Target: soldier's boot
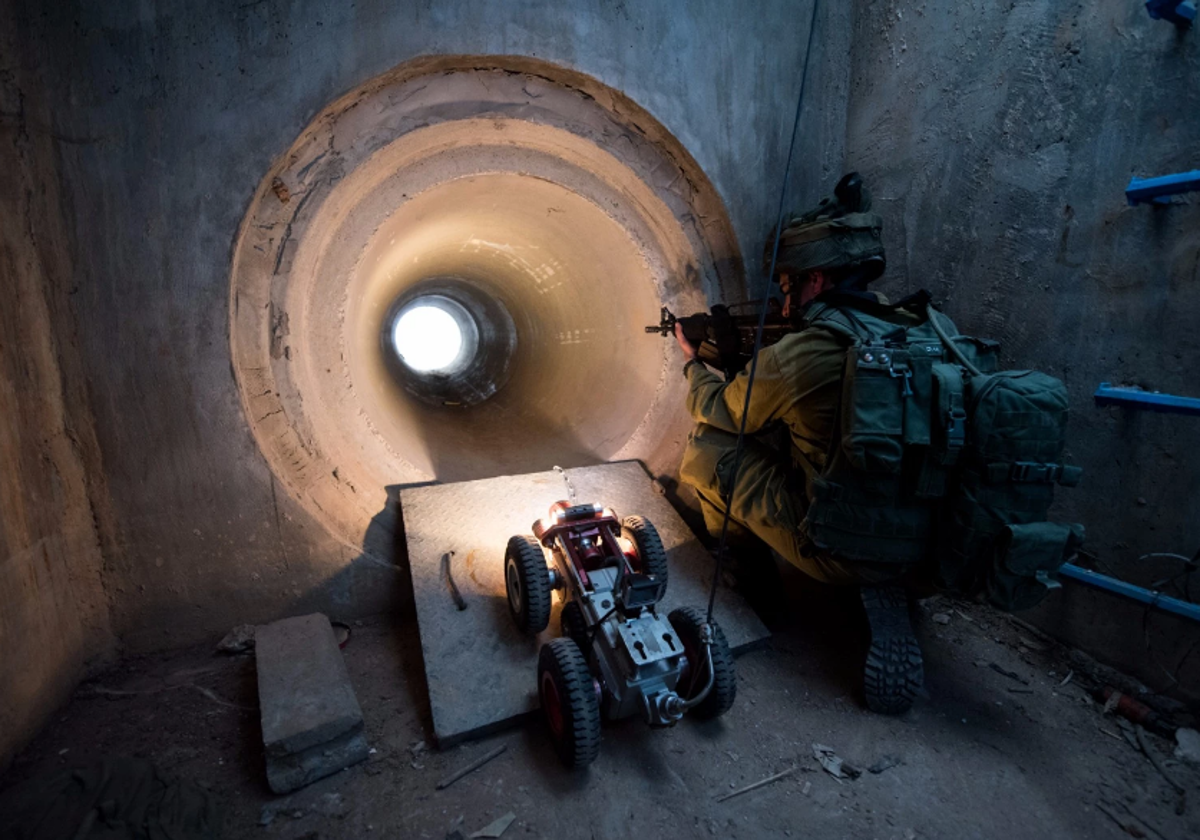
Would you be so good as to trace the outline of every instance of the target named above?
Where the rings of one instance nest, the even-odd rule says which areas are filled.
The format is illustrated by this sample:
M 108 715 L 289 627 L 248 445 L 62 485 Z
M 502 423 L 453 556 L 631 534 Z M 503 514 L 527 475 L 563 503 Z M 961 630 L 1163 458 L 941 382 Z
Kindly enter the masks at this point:
M 861 587 L 861 597 L 870 627 L 870 643 L 864 668 L 864 693 L 868 709 L 880 714 L 900 714 L 908 710 L 923 689 L 923 657 L 912 626 L 907 594 L 901 585 L 876 587 Z

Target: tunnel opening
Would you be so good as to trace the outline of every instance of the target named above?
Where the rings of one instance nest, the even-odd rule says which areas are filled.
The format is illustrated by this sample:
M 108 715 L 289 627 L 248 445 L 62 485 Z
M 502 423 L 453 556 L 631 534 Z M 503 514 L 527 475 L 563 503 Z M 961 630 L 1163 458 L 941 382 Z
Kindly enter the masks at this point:
M 379 385 L 385 392 L 398 385 L 404 394 L 428 406 L 454 408 L 477 405 L 493 396 L 507 383 L 518 340 L 516 325 L 500 294 L 491 284 L 450 276 L 425 279 L 399 293 L 381 320 L 380 361 L 389 375 Z M 369 332 L 370 324 L 362 328 Z
M 645 342 L 638 330 L 655 319 L 659 303 L 650 269 L 633 239 L 597 206 L 562 185 L 516 173 L 489 173 L 439 184 L 399 206 L 375 232 L 351 280 L 345 334 L 350 350 L 348 369 L 359 402 L 391 449 L 440 480 L 458 480 L 561 466 L 579 466 L 607 461 L 623 446 L 652 407 L 660 382 L 662 347 Z M 371 340 L 378 314 L 393 299 L 406 311 L 415 301 L 442 300 L 442 313 L 458 313 L 470 356 L 459 370 L 424 374 L 396 368 Z M 423 279 L 431 269 L 442 279 Z
M 384 506 L 385 487 L 430 481 L 456 481 L 629 459 L 641 460 L 654 475 L 674 473 L 686 434 L 682 378 L 670 371 L 674 348 L 643 333 L 664 304 L 690 311 L 741 287 L 740 258 L 722 202 L 687 151 L 653 117 L 619 93 L 579 74 L 530 59 L 440 58 L 407 64 L 329 106 L 264 178 L 248 212 L 235 251 L 231 288 L 231 345 L 244 404 L 257 440 L 279 481 L 337 534 L 358 545 L 371 518 Z
M 392 344 L 401 362 L 414 374 L 449 376 L 469 365 L 474 356 L 474 344 L 477 340 L 477 330 L 468 313 L 452 300 L 438 296 L 425 296 L 417 299 L 403 310 L 395 320 L 392 330 Z

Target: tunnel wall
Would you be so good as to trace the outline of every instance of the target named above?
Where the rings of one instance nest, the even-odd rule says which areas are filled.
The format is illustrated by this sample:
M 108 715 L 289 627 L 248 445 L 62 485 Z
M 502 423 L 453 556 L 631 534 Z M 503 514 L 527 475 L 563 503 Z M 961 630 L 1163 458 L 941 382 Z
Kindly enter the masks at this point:
M 102 475 L 69 303 L 72 280 L 66 233 L 59 208 L 53 139 L 47 123 L 48 113 L 36 74 L 22 64 L 7 9 L 0 10 L 0 174 L 0 290 L 0 521 L 0 766 L 55 709 L 82 676 L 109 660 L 116 646 L 109 624 L 109 602 L 102 580 L 102 538 L 113 536 L 104 507 Z
M 344 617 L 399 605 L 405 597 L 397 568 L 370 559 L 389 550 L 395 535 L 386 527 L 367 529 L 372 551 L 336 539 L 275 480 L 248 427 L 230 364 L 229 277 L 235 235 L 261 179 L 321 109 L 358 86 L 414 57 L 434 55 L 521 55 L 554 62 L 622 91 L 661 122 L 695 158 L 722 197 L 742 251 L 756 257 L 773 216 L 808 23 L 808 4 L 777 0 L 753 6 L 726 2 L 618 3 L 553 0 L 520 3 L 293 0 L 131 3 L 9 1 L 19 21 L 21 51 L 46 72 L 50 134 L 61 177 L 76 292 L 70 298 L 119 538 L 105 559 L 115 627 L 130 651 L 170 647 L 217 636 L 233 624 L 319 608 Z M 811 200 L 841 167 L 848 68 L 849 8 L 828 3 L 795 184 Z
M 1200 331 L 1200 203 L 1195 197 L 1171 207 L 1127 207 L 1123 192 L 1131 176 L 1149 177 L 1200 168 L 1200 32 L 1181 34 L 1170 24 L 1150 19 L 1141 3 L 1026 0 L 1004 4 L 944 1 L 913 4 L 867 1 L 855 4 L 853 69 L 847 141 L 847 163 L 867 176 L 884 219 L 889 268 L 884 290 L 896 295 L 923 287 L 932 291 L 964 331 L 1001 340 L 1008 366 L 1040 368 L 1065 380 L 1071 395 L 1070 455 L 1086 472 L 1080 488 L 1059 491 L 1059 516 L 1084 523 L 1100 568 L 1145 586 L 1179 572 L 1179 561 L 1136 559 L 1150 552 L 1196 553 L 1200 541 L 1200 422 L 1195 418 L 1095 408 L 1091 394 L 1102 380 L 1200 397 Z M 1200 694 L 1200 656 L 1193 655 L 1197 627 L 1070 584 L 1029 617 L 1046 629 L 1163 689 L 1181 680 L 1193 695 Z

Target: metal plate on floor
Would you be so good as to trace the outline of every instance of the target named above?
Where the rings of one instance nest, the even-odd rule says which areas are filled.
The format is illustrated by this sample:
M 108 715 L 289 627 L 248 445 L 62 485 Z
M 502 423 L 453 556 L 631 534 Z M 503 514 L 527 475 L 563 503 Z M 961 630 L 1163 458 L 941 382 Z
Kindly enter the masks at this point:
M 537 708 L 536 673 L 539 645 L 559 635 L 560 598 L 555 594 L 550 626 L 536 638 L 517 631 L 509 614 L 504 585 L 503 563 L 506 541 L 515 534 L 531 534 L 531 526 L 555 502 L 568 496 L 562 475 L 548 472 L 401 489 L 400 500 L 435 734 L 441 747 L 494 731 Z M 638 462 L 621 462 L 566 471 L 580 502 L 596 502 L 612 508 L 619 517 L 637 514 L 647 517 L 657 528 L 668 554 L 670 573 L 668 592 L 659 612 L 663 615 L 680 605 L 706 606 L 713 560 L 667 500 L 654 490 L 649 476 Z M 716 618 L 735 652 L 767 639 L 769 632 L 743 599 L 722 586 L 718 596 Z M 443 572 L 443 556 L 451 551 L 450 572 L 467 608 L 459 611 Z

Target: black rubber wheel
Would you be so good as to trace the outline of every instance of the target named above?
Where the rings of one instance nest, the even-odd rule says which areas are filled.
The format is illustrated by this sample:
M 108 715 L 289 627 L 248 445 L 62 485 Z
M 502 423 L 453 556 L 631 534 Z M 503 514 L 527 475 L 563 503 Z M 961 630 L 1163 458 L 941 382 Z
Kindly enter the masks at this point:
M 568 638 L 557 638 L 542 647 L 539 654 L 538 679 L 539 700 L 556 750 L 564 765 L 573 769 L 585 767 L 598 757 L 601 723 L 598 693 L 584 657 L 576 643 Z
M 538 541 L 529 536 L 513 536 L 508 542 L 505 558 L 505 581 L 510 611 L 518 628 L 526 632 L 539 633 L 548 626 L 551 612 L 551 589 L 549 572 L 542 549 Z
M 701 642 L 701 634 L 705 619 L 705 611 L 695 607 L 681 607 L 671 612 L 668 617 L 682 644 L 689 663 L 682 673 L 678 687 L 679 693 L 687 699 L 691 699 L 685 692 L 699 692 L 707 682 L 707 669 L 703 664 L 704 647 Z M 736 674 L 733 657 L 723 632 L 714 620 L 714 640 L 711 648 L 714 674 L 713 687 L 701 703 L 688 711 L 688 715 L 704 719 L 715 718 L 727 712 L 732 706 L 736 698 L 737 686 Z M 698 674 L 693 670 L 698 664 L 700 669 Z
M 589 630 L 585 616 L 581 607 L 577 601 L 572 600 L 564 604 L 560 615 L 561 629 L 561 635 L 574 641 L 587 658 L 589 654 Z
M 668 564 L 667 555 L 657 531 L 650 521 L 640 516 L 627 516 L 622 523 L 622 536 L 633 542 L 637 550 L 640 566 L 636 571 L 655 577 L 665 585 L 668 579 Z

